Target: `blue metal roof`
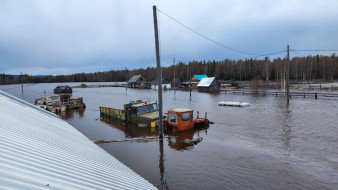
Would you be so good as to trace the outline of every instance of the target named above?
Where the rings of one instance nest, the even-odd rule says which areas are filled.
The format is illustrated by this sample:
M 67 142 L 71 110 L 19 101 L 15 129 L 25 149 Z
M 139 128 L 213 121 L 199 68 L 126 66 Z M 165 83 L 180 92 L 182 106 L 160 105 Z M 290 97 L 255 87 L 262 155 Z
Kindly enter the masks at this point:
M 194 75 L 195 78 L 199 81 L 203 78 L 208 78 L 208 76 L 206 75 Z
M 0 91 L 0 163 L 0 189 L 156 189 L 154 186 L 95 144 L 69 124 L 55 115 L 17 98 L 2 91 Z

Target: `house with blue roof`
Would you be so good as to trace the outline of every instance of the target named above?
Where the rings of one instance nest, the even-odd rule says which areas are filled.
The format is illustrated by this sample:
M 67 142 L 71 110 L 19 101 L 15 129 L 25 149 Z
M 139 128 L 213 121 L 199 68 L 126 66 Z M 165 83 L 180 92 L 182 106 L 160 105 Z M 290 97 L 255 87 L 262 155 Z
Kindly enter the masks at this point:
M 199 81 L 204 78 L 208 78 L 208 76 L 206 75 L 194 75 L 191 80 L 194 81 Z

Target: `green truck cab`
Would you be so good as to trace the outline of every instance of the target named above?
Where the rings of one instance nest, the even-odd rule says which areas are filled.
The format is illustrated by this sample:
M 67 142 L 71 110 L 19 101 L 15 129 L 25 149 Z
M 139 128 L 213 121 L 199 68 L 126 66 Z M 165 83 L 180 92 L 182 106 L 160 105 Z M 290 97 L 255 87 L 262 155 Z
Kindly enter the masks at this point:
M 128 104 L 124 104 L 124 109 L 117 109 L 105 107 L 100 107 L 100 115 L 103 116 L 113 119 L 131 123 L 131 124 L 135 124 L 141 127 L 149 127 L 151 126 L 151 122 L 155 121 L 159 119 L 159 114 L 158 107 L 156 102 L 150 102 L 139 100 L 135 101 L 132 101 Z

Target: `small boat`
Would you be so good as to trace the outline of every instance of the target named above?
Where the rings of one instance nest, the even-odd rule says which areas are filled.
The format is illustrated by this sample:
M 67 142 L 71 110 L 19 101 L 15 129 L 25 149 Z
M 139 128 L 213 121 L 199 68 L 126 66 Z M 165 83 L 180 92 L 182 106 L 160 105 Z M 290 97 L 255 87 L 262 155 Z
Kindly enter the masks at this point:
M 171 129 L 174 131 L 186 131 L 198 126 L 201 125 L 209 124 L 209 120 L 206 117 L 207 114 L 205 114 L 205 118 L 199 118 L 198 113 L 196 119 L 193 119 L 193 111 L 195 110 L 183 108 L 178 108 L 176 109 L 172 109 L 168 110 L 168 118 L 166 122 L 167 126 L 167 128 Z
M 243 102 L 219 102 L 218 105 L 221 106 L 227 106 L 242 107 L 246 107 L 250 105 L 249 103 Z

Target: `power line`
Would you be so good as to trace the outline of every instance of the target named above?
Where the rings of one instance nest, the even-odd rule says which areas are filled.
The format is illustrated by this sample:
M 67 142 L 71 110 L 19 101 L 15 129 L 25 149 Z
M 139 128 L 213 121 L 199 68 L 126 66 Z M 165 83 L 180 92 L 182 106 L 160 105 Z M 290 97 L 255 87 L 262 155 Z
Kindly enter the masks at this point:
M 338 50 L 332 49 L 333 50 L 326 49 L 328 50 L 319 49 L 315 50 L 311 49 L 306 49 L 302 50 L 289 50 L 292 51 L 296 51 L 294 52 L 299 51 L 307 52 L 314 51 L 323 52 L 327 51 L 325 52 L 329 52 L 332 51 L 330 52 L 334 51 L 338 51 Z
M 198 35 L 218 45 L 231 50 L 242 53 L 250 55 L 258 55 L 256 54 L 250 53 L 243 51 L 235 49 L 221 43 L 211 39 L 212 38 L 206 37 L 208 36 L 203 35 L 195 30 L 185 25 L 181 22 L 172 17 L 165 13 L 160 10 L 157 10 L 160 12 L 177 23 L 189 30 Z
M 251 57 L 241 58 L 239 59 L 245 59 L 243 60 L 248 59 L 252 59 L 260 57 L 274 55 L 282 53 L 285 53 L 286 51 L 287 50 L 283 50 L 281 51 L 276 52 L 265 54 L 259 55 Z

